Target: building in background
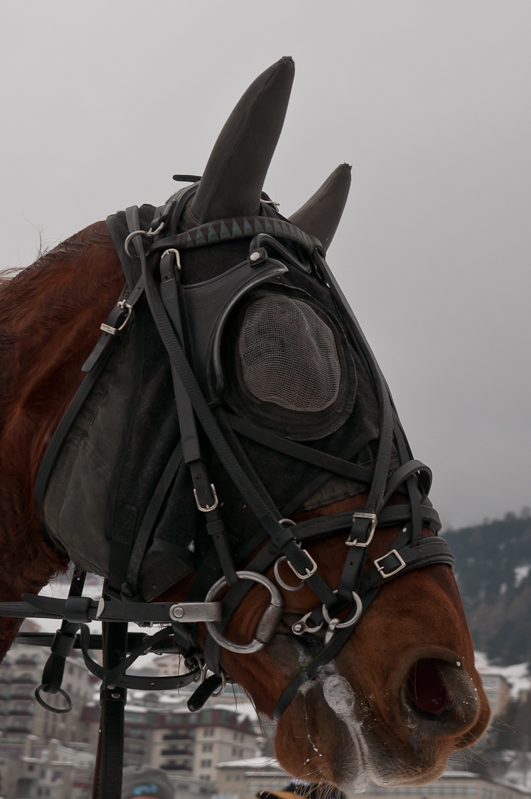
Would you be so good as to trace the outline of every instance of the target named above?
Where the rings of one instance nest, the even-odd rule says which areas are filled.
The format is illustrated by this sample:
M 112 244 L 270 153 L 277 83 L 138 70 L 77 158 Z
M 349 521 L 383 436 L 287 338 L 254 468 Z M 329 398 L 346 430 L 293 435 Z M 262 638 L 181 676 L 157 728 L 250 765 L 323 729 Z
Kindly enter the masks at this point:
M 220 762 L 217 767 L 218 773 L 217 781 L 218 793 L 213 799 L 255 799 L 257 792 L 264 790 L 277 791 L 281 790 L 293 779 L 280 766 L 275 759 L 268 757 L 256 757 L 246 759 L 224 762 Z
M 92 698 L 98 680 L 87 670 L 80 654 L 73 652 L 66 662 L 62 688 L 71 696 L 73 708 L 70 713 L 58 715 L 50 712 L 35 701 L 33 693 L 42 680 L 42 672 L 50 652 L 44 648 L 25 645 L 15 645 L 7 654 L 0 668 L 0 755 L 7 751 L 20 756 L 23 752 L 27 735 L 35 735 L 43 744 L 53 738 L 64 744 L 78 740 L 78 729 L 85 704 Z M 48 704 L 58 707 L 66 701 L 59 695 L 43 694 L 43 698 Z
M 499 783 L 476 773 L 465 771 L 447 771 L 436 781 L 427 785 L 419 786 L 397 787 L 392 786 L 388 788 L 370 783 L 365 793 L 365 797 L 401 797 L 401 799 L 419 799 L 419 797 L 453 797 L 453 799 L 470 799 L 474 797 L 478 799 L 523 799 L 530 796 L 528 792 L 516 787 Z
M 36 736 L 29 735 L 25 737 L 23 754 L 19 756 L 5 751 L 0 757 L 0 794 L 7 799 L 32 799 L 41 797 L 46 799 L 87 799 L 91 796 L 92 781 L 95 759 L 95 751 L 90 747 L 74 743 L 69 747 L 63 746 L 55 739 L 51 739 L 46 746 L 38 743 Z
M 88 672 L 81 656 L 75 650 L 66 662 L 62 686 L 72 699 L 73 709 L 69 714 L 56 715 L 40 706 L 34 699 L 35 688 L 41 683 L 43 668 L 50 653 L 48 649 L 26 645 L 14 645 L 0 667 L 0 797 L 78 799 L 89 798 L 99 725 L 99 681 Z M 216 792 L 217 764 L 231 759 L 256 757 L 260 733 L 256 712 L 242 691 L 230 689 L 224 697 L 213 697 L 200 713 L 189 713 L 186 702 L 197 685 L 184 690 L 165 692 L 130 691 L 125 717 L 125 765 L 150 765 L 164 770 L 173 782 L 181 799 L 203 799 Z M 45 701 L 59 707 L 65 701 L 61 696 L 42 694 Z M 171 663 L 161 664 L 170 673 L 175 673 L 174 655 Z
M 159 695 L 151 693 L 143 695 L 137 691 L 134 703 L 126 706 L 125 716 L 124 759 L 125 765 L 139 765 L 146 764 L 159 768 L 176 777 L 192 778 L 196 783 L 200 793 L 210 794 L 216 790 L 217 767 L 220 762 L 238 758 L 252 758 L 256 755 L 259 736 L 255 721 L 247 715 L 221 705 L 203 709 L 197 713 L 189 713 L 183 699 L 166 697 L 163 702 Z M 82 742 L 96 746 L 99 723 L 99 705 L 95 702 L 88 702 L 84 708 L 78 735 Z

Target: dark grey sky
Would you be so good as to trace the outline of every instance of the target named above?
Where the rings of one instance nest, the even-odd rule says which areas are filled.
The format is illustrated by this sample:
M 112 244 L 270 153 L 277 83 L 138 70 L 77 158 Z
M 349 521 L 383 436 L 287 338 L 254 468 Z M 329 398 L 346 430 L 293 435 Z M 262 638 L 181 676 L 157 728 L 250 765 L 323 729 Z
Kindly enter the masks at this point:
M 24 266 L 34 259 L 40 233 L 48 246 L 110 213 L 135 203 L 163 201 L 175 188 L 170 176 L 176 171 L 201 173 L 212 144 L 233 105 L 254 77 L 283 54 L 295 57 L 297 73 L 286 125 L 265 186 L 287 216 L 298 208 L 340 161 L 353 163 L 353 183 L 349 205 L 328 257 L 386 374 L 416 456 L 429 464 L 435 473 L 433 498 L 447 525 L 471 523 L 531 504 L 530 461 L 531 135 L 531 4 L 525 0 L 271 0 L 266 4 L 245 0 L 154 0 L 92 0 L 88 3 L 59 0 L 3 0 L 1 5 L 0 56 L 1 267 Z

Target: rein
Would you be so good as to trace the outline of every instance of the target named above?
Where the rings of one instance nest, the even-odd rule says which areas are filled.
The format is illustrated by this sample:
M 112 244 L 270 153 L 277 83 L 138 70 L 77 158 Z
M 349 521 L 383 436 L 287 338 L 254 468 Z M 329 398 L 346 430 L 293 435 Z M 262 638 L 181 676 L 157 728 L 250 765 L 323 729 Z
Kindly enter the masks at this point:
M 64 693 L 60 687 L 65 660 L 74 646 L 81 648 L 88 669 L 102 680 L 102 762 L 98 796 L 102 799 L 115 799 L 123 757 L 119 746 L 127 688 L 176 688 L 202 679 L 188 706 L 196 711 L 228 678 L 221 665 L 222 649 L 242 654 L 259 651 L 273 638 L 283 612 L 283 600 L 277 585 L 263 575 L 273 566 L 278 585 L 291 590 L 279 577 L 278 564 L 286 561 L 302 585 L 307 583 L 318 599 L 317 607 L 294 622 L 290 630 L 298 637 L 326 630 L 322 649 L 295 677 L 279 699 L 273 715 L 278 720 L 303 684 L 316 678 L 319 668 L 333 659 L 346 643 L 383 585 L 398 575 L 436 563 L 454 564 L 448 544 L 438 537 L 421 538 L 423 525 L 437 534 L 441 525 L 428 497 L 431 481 L 430 468 L 412 457 L 385 380 L 356 319 L 327 264 L 321 243 L 270 211 L 271 215 L 218 220 L 182 233 L 176 233 L 182 212 L 196 186 L 183 190 L 157 210 L 148 230 L 142 228 L 137 207 L 125 211 L 129 233 L 118 249 L 128 286 L 107 320 L 95 348 L 83 366 L 87 375 L 56 431 L 42 463 L 35 487 L 35 504 L 40 518 L 52 468 L 75 418 L 102 371 L 117 340 L 133 316 L 136 303 L 144 295 L 170 363 L 182 440 L 169 460 L 135 538 L 112 538 L 109 580 L 100 603 L 82 596 L 84 574 L 77 569 L 69 598 L 62 600 L 24 594 L 22 603 L 0 603 L 0 614 L 65 619 L 51 644 L 51 654 L 36 698 L 43 704 L 42 693 Z M 243 292 L 299 269 L 328 290 L 340 318 L 371 376 L 377 392 L 380 414 L 377 450 L 373 470 L 282 436 L 226 410 L 207 396 L 187 357 L 190 344 L 180 273 L 180 251 L 246 238 L 250 239 L 248 259 L 222 275 L 223 280 L 238 280 L 230 297 L 229 311 Z M 190 469 L 195 503 L 214 546 L 196 575 L 186 603 L 143 602 L 138 587 L 140 569 L 158 514 L 181 461 Z M 367 486 L 367 500 L 363 510 L 338 513 L 297 522 L 284 518 L 238 445 L 238 435 L 333 475 L 356 480 Z M 258 520 L 260 530 L 235 552 L 222 513 L 222 505 L 201 448 L 198 424 L 232 482 Z M 234 612 L 256 583 L 269 590 L 270 599 L 249 645 L 234 644 L 224 634 Z M 313 540 L 335 536 L 346 529 L 345 560 L 336 591 L 325 581 L 305 545 Z M 180 650 L 190 672 L 179 677 L 145 678 L 127 675 L 126 670 L 142 653 Z M 402 527 L 387 553 L 365 571 L 369 546 L 378 527 Z M 127 623 L 168 625 L 152 636 L 127 633 Z M 196 624 L 204 621 L 208 632 L 204 651 L 198 646 Z M 104 637 L 91 636 L 86 623 L 96 619 L 103 623 Z M 408 504 L 386 505 L 396 490 L 406 493 Z M 91 659 L 89 649 L 104 648 L 104 666 Z M 367 439 L 352 444 L 352 457 L 367 443 Z M 35 643 L 50 645 L 50 638 L 37 633 Z M 391 472 L 393 451 L 401 465 Z M 297 247 L 288 250 L 278 239 L 293 242 Z M 217 598 L 223 588 L 228 588 L 221 603 Z M 160 286 L 153 275 L 159 269 Z M 17 640 L 31 641 L 27 633 Z M 205 680 L 207 667 L 214 674 Z M 112 235 L 114 222 L 107 220 Z M 110 746 L 112 757 L 103 754 Z

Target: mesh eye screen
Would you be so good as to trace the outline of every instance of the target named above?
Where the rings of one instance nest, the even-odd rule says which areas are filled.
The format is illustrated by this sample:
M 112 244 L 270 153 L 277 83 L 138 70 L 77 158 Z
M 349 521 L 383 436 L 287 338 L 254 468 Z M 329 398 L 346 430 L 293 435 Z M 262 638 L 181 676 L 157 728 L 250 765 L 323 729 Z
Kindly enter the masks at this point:
M 341 378 L 341 368 L 333 332 L 309 305 L 303 301 L 274 294 L 257 300 L 246 309 L 238 339 L 238 349 L 243 379 L 249 392 L 260 401 L 273 403 L 287 409 L 302 412 L 319 412 L 332 405 L 338 396 Z

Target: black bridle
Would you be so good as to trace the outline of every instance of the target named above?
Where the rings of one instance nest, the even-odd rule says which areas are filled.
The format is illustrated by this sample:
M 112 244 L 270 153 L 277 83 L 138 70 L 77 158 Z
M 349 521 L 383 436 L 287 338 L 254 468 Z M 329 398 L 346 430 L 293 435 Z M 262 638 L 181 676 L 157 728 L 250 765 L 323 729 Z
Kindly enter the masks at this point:
M 274 565 L 276 581 L 288 591 L 278 572 L 278 564 L 285 559 L 301 583 L 309 586 L 319 600 L 317 606 L 291 626 L 292 634 L 305 637 L 326 630 L 317 654 L 298 672 L 277 703 L 274 714 L 278 720 L 303 684 L 316 678 L 319 668 L 334 658 L 347 641 L 383 585 L 400 574 L 435 563 L 454 564 L 448 544 L 436 536 L 441 524 L 428 498 L 432 473 L 422 462 L 413 459 L 383 375 L 355 317 L 327 265 L 321 244 L 277 215 L 219 220 L 179 234 L 176 229 L 184 207 L 195 189 L 191 187 L 158 208 L 148 230 L 141 228 L 138 207 L 126 209 L 129 234 L 119 252 L 129 288 L 110 315 L 94 350 L 82 368 L 88 374 L 60 424 L 46 454 L 37 479 L 35 501 L 40 516 L 51 471 L 71 425 L 106 364 L 116 340 L 133 315 L 136 302 L 144 295 L 170 362 L 181 435 L 180 442 L 160 481 L 168 487 L 182 459 L 190 468 L 196 504 L 215 547 L 216 559 L 199 569 L 186 603 L 146 603 L 138 600 L 138 575 L 164 493 L 163 489 L 129 547 L 121 551 L 117 542 L 113 553 L 128 552 L 125 582 L 107 585 L 105 598 L 99 604 L 82 595 L 83 579 L 78 572 L 67 601 L 24 595 L 22 603 L 2 603 L 2 615 L 61 617 L 65 619 L 52 644 L 52 654 L 36 699 L 43 703 L 41 692 L 59 693 L 65 658 L 74 646 L 81 648 L 88 668 L 101 679 L 103 716 L 113 720 L 105 734 L 114 756 L 104 759 L 115 776 L 122 762 L 111 729 L 119 730 L 128 687 L 173 688 L 192 683 L 208 668 L 214 674 L 199 686 L 188 705 L 198 710 L 226 678 L 220 661 L 223 648 L 243 654 L 261 649 L 274 637 L 283 611 L 282 593 L 264 574 Z M 303 270 L 328 290 L 337 312 L 373 379 L 380 410 L 380 424 L 373 470 L 281 436 L 208 400 L 187 357 L 189 345 L 180 280 L 180 251 L 240 238 L 251 239 L 247 261 L 237 265 L 248 284 L 292 270 Z M 325 473 L 354 479 L 368 486 L 364 510 L 343 512 L 296 523 L 282 516 L 238 444 L 238 435 L 321 469 Z M 224 469 L 259 522 L 260 531 L 236 551 L 231 548 L 217 493 L 201 450 L 199 425 Z M 224 634 L 231 617 L 251 588 L 259 582 L 270 591 L 270 604 L 262 615 L 251 644 L 232 644 Z M 190 672 L 175 678 L 138 678 L 125 673 L 138 656 L 148 651 L 169 651 L 179 646 Z M 346 530 L 345 561 L 336 590 L 320 574 L 318 565 L 304 547 L 308 542 L 337 535 Z M 377 528 L 401 527 L 388 552 L 366 570 L 368 549 Z M 127 622 L 169 624 L 153 636 L 127 637 Z M 97 618 L 104 623 L 108 645 L 90 635 L 86 622 Z M 100 798 L 116 796 L 116 779 L 104 778 L 100 785 Z M 204 650 L 198 646 L 196 624 L 204 620 L 209 634 Z M 103 667 L 91 658 L 88 650 L 99 645 L 105 650 Z M 397 490 L 406 495 L 407 504 L 387 505 Z M 400 467 L 390 471 L 392 453 L 398 457 Z M 422 539 L 422 527 L 428 527 L 436 535 Z M 297 247 L 288 250 L 278 239 L 293 242 Z M 221 602 L 216 599 L 222 588 L 228 588 Z M 353 443 L 353 454 L 367 442 Z M 41 635 L 38 643 L 50 643 Z M 158 268 L 160 283 L 154 277 Z

